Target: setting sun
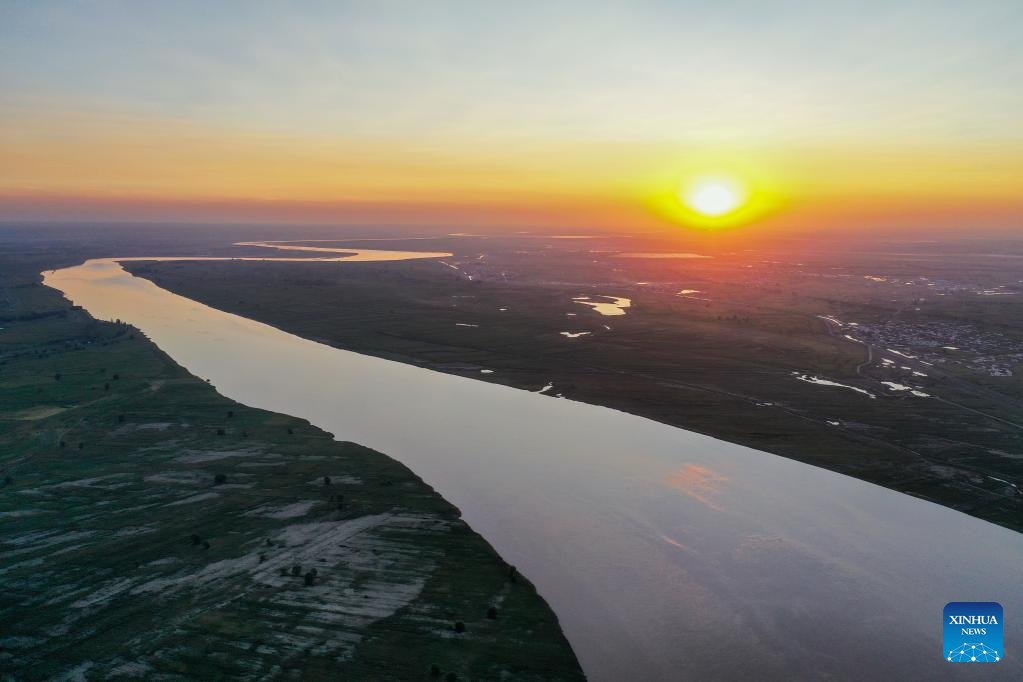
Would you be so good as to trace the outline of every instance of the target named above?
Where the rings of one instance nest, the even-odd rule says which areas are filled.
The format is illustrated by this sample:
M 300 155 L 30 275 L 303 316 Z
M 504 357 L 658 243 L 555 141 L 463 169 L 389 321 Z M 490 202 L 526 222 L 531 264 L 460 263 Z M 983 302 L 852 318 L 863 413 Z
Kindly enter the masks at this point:
M 680 194 L 680 199 L 688 208 L 705 217 L 714 218 L 724 216 L 738 209 L 747 201 L 748 191 L 738 182 L 729 178 L 713 177 L 704 177 L 684 186 Z
M 752 224 L 778 211 L 785 203 L 786 189 L 780 180 L 781 174 L 770 171 L 762 165 L 746 160 L 727 162 L 728 170 L 723 169 L 721 164 L 704 165 L 702 170 L 687 168 L 678 169 L 672 178 L 667 178 L 659 192 L 651 194 L 648 205 L 653 213 L 677 225 L 714 231 Z

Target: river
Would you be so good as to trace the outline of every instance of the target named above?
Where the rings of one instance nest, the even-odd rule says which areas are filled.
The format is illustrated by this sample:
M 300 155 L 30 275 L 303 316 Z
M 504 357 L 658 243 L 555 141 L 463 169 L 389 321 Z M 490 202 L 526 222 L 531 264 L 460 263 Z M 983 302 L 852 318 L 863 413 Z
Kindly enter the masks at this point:
M 534 583 L 554 609 L 590 680 L 769 679 L 815 678 L 928 679 L 965 677 L 969 667 L 944 661 L 942 647 L 942 608 L 949 601 L 999 601 L 1005 609 L 1008 656 L 983 668 L 986 679 L 1021 678 L 1019 629 L 1013 622 L 1023 614 L 1023 535 L 937 505 L 825 470 L 613 410 L 524 391 L 332 348 L 179 296 L 124 271 L 116 259 L 102 259 L 44 274 L 44 281 L 100 319 L 120 319 L 138 327 L 175 360 L 223 394 L 248 405 L 305 418 L 342 439 L 370 446 L 405 463 L 461 510 L 467 522 Z M 449 255 L 343 249 L 356 255 L 326 260 L 382 260 Z

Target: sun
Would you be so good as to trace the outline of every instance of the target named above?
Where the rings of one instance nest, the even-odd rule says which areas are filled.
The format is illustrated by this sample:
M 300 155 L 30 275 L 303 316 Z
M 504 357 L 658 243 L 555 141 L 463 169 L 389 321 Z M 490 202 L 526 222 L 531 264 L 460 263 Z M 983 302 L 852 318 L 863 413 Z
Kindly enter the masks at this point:
M 683 186 L 679 194 L 679 198 L 686 207 L 700 215 L 709 218 L 719 218 L 727 215 L 741 208 L 747 201 L 749 193 L 745 186 L 740 182 L 732 178 L 719 176 L 709 177 L 697 178 Z
M 646 198 L 647 205 L 654 214 L 675 225 L 712 232 L 728 230 L 758 223 L 783 210 L 787 205 L 791 190 L 780 170 L 766 168 L 751 161 L 735 160 L 728 162 L 717 162 L 703 163 L 701 159 L 692 159 L 663 175 L 659 184 Z

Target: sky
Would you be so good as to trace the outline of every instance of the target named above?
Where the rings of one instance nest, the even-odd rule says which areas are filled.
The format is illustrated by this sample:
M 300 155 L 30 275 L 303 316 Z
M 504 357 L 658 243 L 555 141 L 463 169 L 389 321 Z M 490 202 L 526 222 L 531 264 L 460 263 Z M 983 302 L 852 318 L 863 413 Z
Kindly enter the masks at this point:
M 0 0 L 0 220 L 238 221 L 385 224 L 519 225 L 671 229 L 686 221 L 673 204 L 689 179 L 709 173 L 735 178 L 749 188 L 757 207 L 740 221 L 746 230 L 765 225 L 873 229 L 904 225 L 967 230 L 979 227 L 1023 228 L 1023 4 L 1014 0 L 801 1 L 461 2 L 452 1 L 204 2 Z

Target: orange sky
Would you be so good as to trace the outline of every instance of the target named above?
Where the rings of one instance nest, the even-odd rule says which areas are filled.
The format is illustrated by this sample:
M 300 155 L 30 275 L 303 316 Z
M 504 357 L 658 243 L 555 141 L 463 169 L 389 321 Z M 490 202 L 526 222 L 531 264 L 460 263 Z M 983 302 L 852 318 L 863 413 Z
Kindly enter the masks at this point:
M 655 2 L 580 16 L 568 9 L 480 10 L 476 25 L 444 3 L 404 12 L 366 8 L 341 16 L 324 7 L 306 14 L 264 9 L 212 11 L 201 24 L 185 9 L 106 5 L 90 10 L 48 2 L 0 10 L 0 124 L 0 220 L 149 220 L 560 226 L 609 229 L 675 229 L 684 220 L 674 206 L 680 186 L 696 173 L 725 173 L 750 187 L 756 209 L 736 222 L 807 228 L 917 225 L 1019 228 L 1023 217 L 1023 135 L 1013 114 L 1023 103 L 1018 89 L 1005 88 L 1005 63 L 1019 48 L 1003 25 L 1020 13 L 1012 3 L 982 2 L 965 14 L 960 5 L 938 1 L 918 8 L 878 9 L 868 19 L 842 4 L 766 14 L 757 3 L 727 3 L 727 8 L 691 10 L 679 24 L 660 21 L 679 8 Z M 823 43 L 819 31 L 839 25 L 844 32 Z
M 989 226 L 1010 225 L 1022 215 L 1023 149 L 911 147 L 892 146 L 766 149 L 647 143 L 547 142 L 504 147 L 494 144 L 428 146 L 414 140 L 371 141 L 249 133 L 164 121 L 67 115 L 34 117 L 0 129 L 0 208 L 5 218 L 72 220 L 132 219 L 344 223 L 429 223 L 568 226 L 633 229 L 670 225 L 671 216 L 652 208 L 660 196 L 672 202 L 680 184 L 689 174 L 712 170 L 729 173 L 777 199 L 775 223 L 842 225 L 923 220 L 954 224 L 965 216 L 981 215 Z

